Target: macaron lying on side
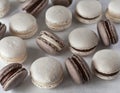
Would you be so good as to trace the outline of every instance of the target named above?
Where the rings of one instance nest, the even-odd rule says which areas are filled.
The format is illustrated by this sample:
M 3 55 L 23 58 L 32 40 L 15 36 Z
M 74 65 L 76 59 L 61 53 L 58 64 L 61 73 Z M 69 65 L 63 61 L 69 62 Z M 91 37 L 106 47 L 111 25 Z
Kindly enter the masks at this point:
M 25 41 L 18 37 L 13 36 L 9 36 L 4 38 L 0 41 L 0 61 L 2 62 L 9 63 L 7 64 L 12 63 L 21 63 L 25 62 L 25 61 L 27 58 L 27 49 Z
M 6 66 L 2 69 L 0 71 L 0 83 L 5 91 L 7 91 L 13 89 L 23 82 L 26 77 L 27 77 L 28 73 L 26 69 L 22 67 L 22 65 L 18 63 L 13 63 L 11 64 L 10 64 Z
M 49 89 L 57 87 L 63 80 L 64 76 L 64 74 L 62 66 L 57 60 L 51 57 L 44 57 L 37 59 L 31 66 L 30 70 L 32 81 L 33 84 L 39 88 L 42 88 Z
M 53 33 L 46 31 L 41 31 L 39 36 L 37 37 L 36 41 L 39 47 L 45 51 L 46 52 L 53 55 L 58 54 L 64 50 L 65 48 L 65 44 L 63 40 L 58 37 L 58 36 Z
M 78 29 L 74 29 L 69 35 L 68 40 L 69 38 L 70 49 L 73 54 L 81 55 L 82 56 L 86 56 L 90 55 L 90 54 L 95 52 L 97 45 L 98 47 L 99 41 L 99 40 L 95 32 L 94 32 L 87 28 L 76 28 Z
M 101 50 L 96 53 L 93 57 L 92 62 L 92 68 L 95 75 L 100 78 L 106 80 L 110 80 L 114 79 L 119 75 L 120 69 L 120 54 L 117 52 L 113 50 L 107 49 L 103 49 L 105 50 Z

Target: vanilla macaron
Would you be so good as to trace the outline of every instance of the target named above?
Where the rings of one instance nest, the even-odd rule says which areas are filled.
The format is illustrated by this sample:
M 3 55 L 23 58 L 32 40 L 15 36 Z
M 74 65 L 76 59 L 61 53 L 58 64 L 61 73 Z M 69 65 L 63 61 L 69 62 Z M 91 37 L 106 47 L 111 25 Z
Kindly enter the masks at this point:
M 95 23 L 101 19 L 102 15 L 102 7 L 101 3 L 97 0 L 80 0 L 78 4 L 76 6 L 76 10 L 75 14 L 77 19 L 82 23 L 89 24 Z
M 9 0 L 0 0 L 0 18 L 4 17 L 9 11 L 10 9 L 10 4 Z
M 64 77 L 62 65 L 61 66 L 60 62 L 55 59 L 51 57 L 44 57 L 37 59 L 31 66 L 30 71 L 33 84 L 39 88 L 46 88 L 48 89 L 57 87 L 63 80 Z
M 0 61 L 2 62 L 9 63 L 7 64 L 12 63 L 22 63 L 26 60 L 27 56 L 26 45 L 24 41 L 24 40 L 21 39 L 21 38 L 13 36 L 11 36 L 3 38 L 0 42 Z
M 89 55 L 95 51 L 97 46 L 99 42 L 99 40 L 95 32 L 94 32 L 87 28 L 78 28 L 74 30 L 69 34 L 69 39 L 70 49 L 73 54 L 82 55 L 80 56 L 85 56 Z
M 38 26 L 36 18 L 30 14 L 26 13 L 18 13 L 14 15 L 10 18 L 10 30 L 11 34 L 22 38 L 29 38 L 33 36 L 34 34 L 35 36 L 35 34 L 38 30 Z
M 107 49 L 103 49 L 105 50 L 101 50 L 96 53 L 93 57 L 92 64 L 92 68 L 95 75 L 100 78 L 106 80 L 110 80 L 114 79 L 119 75 L 120 69 L 120 54 L 117 52 L 113 50 Z
M 120 23 L 120 0 L 111 0 L 108 6 L 108 8 L 106 12 L 106 17 L 112 21 L 118 23 Z
M 70 27 L 72 23 L 72 15 L 71 11 L 67 8 L 63 6 L 57 5 L 55 6 L 53 6 L 48 9 L 46 13 L 46 23 L 48 27 L 49 28 L 54 31 L 59 31 L 64 30 Z

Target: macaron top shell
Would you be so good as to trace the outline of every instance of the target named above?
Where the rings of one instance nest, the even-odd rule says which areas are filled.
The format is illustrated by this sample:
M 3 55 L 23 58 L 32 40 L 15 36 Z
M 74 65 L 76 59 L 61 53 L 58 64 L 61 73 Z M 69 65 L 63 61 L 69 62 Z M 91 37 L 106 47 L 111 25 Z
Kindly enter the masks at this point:
M 99 1 L 95 0 L 83 0 L 79 1 L 79 2 L 76 7 L 76 12 L 82 16 L 82 17 L 87 18 L 94 18 L 100 16 L 102 12 L 102 7 Z
M 55 5 L 57 6 L 54 6 L 48 9 L 46 13 L 46 20 L 49 22 L 51 22 L 55 24 L 61 24 L 59 23 L 63 24 L 66 24 L 66 21 L 70 21 L 72 19 L 72 15 L 71 11 L 67 8 L 63 6 Z
M 96 53 L 93 58 L 93 64 L 94 66 L 97 70 L 98 71 L 102 73 L 108 74 L 115 73 L 119 71 L 120 71 L 120 55 L 116 52 L 114 50 L 104 49 L 106 50 L 102 50 Z
M 36 25 L 36 21 L 35 17 L 27 13 L 18 13 L 14 15 L 10 18 L 10 26 L 15 30 L 21 32 L 28 31 L 29 32 L 30 27 L 32 29 L 33 26 Z
M 114 15 L 119 16 L 120 18 L 120 0 L 111 0 L 111 2 L 110 2 L 108 7 L 108 11 Z
M 69 38 L 69 42 L 71 46 L 77 49 L 89 49 L 94 47 L 97 46 L 98 42 L 98 38 L 96 34 L 94 34 L 96 33 L 86 28 L 78 28 L 74 30 L 70 33 Z
M 55 82 L 56 81 L 60 81 L 57 79 L 60 79 L 63 74 L 63 70 L 61 65 L 57 60 L 50 57 L 44 57 L 42 58 L 41 58 L 37 60 L 31 65 L 31 70 L 30 68 L 32 78 L 42 84 L 50 84 Z
M 21 38 L 13 36 L 11 36 L 3 38 L 0 42 L 0 53 L 3 57 L 12 58 L 18 57 L 21 56 L 26 53 L 26 44 L 25 43 Z
M 7 5 L 8 7 L 9 1 L 9 0 L 0 0 L 0 10 L 3 10 Z

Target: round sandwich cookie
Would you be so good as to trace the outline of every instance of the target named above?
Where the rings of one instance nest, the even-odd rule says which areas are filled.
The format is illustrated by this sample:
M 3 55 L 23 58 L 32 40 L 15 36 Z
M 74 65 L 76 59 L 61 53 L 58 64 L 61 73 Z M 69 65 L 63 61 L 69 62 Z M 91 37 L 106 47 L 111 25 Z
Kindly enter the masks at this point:
M 22 10 L 27 12 L 28 13 L 29 13 L 35 16 L 38 16 L 41 11 L 48 5 L 48 1 L 50 0 L 28 0 L 27 2 L 22 5 Z
M 96 23 L 98 21 L 102 18 L 102 7 L 101 3 L 97 0 L 80 0 L 76 7 L 76 12 L 75 13 L 76 17 L 81 23 L 90 24 Z
M 3 38 L 6 32 L 6 28 L 7 29 L 5 24 L 4 24 L 0 22 L 0 39 Z
M 46 17 L 45 21 L 46 19 L 46 23 L 48 27 L 48 28 L 54 31 L 59 31 L 64 30 L 70 27 L 72 23 L 72 15 L 71 11 L 67 8 L 63 6 L 57 5 L 55 6 L 53 6 L 48 9 L 46 13 Z
M 57 87 L 63 80 L 64 76 L 62 65 L 61 66 L 60 62 L 55 59 L 51 57 L 43 57 L 38 59 L 31 65 L 31 67 L 30 71 L 31 75 L 33 84 L 39 88 L 42 88 L 49 89 Z
M 77 55 L 73 55 L 73 56 L 67 59 L 66 63 L 66 67 L 70 75 L 75 82 L 75 83 L 80 84 L 82 84 L 89 81 L 91 78 L 92 77 L 91 72 L 89 68 L 89 67 L 85 61 L 82 57 Z
M 112 44 L 116 44 L 117 43 L 119 39 L 118 40 L 118 35 L 116 29 L 114 25 L 111 21 L 107 19 L 108 20 L 100 20 L 102 21 L 98 22 L 97 27 L 99 35 L 105 46 L 110 46 Z
M 10 18 L 10 30 L 11 34 L 22 38 L 29 38 L 33 36 L 34 34 L 35 36 L 35 34 L 38 30 L 38 25 L 36 21 L 37 21 L 34 16 L 31 16 L 33 15 L 26 13 L 21 13 L 23 12 L 19 13 L 18 13 L 14 15 Z
M 85 56 L 89 55 L 95 51 L 97 46 L 99 42 L 99 40 L 95 32 L 94 32 L 87 28 L 78 28 L 74 30 L 70 33 L 68 38 L 69 38 L 70 49 L 73 54 L 82 55 L 80 56 Z
M 0 0 L 0 18 L 4 17 L 9 11 L 10 9 L 10 4 L 9 0 Z
M 92 62 L 92 68 L 95 75 L 100 78 L 106 80 L 110 80 L 114 79 L 119 75 L 120 69 L 120 54 L 117 52 L 113 50 L 107 49 L 103 49 L 105 50 L 98 51 L 94 56 Z
M 46 31 L 41 31 L 39 36 L 36 38 L 36 42 L 39 47 L 43 50 L 49 54 L 56 55 L 54 54 L 59 54 L 61 52 L 65 49 L 65 44 L 63 40 L 58 37 L 58 36 L 53 33 Z
M 22 83 L 20 82 L 23 82 L 26 77 L 27 77 L 28 73 L 26 69 L 22 67 L 22 65 L 17 63 L 14 63 L 10 64 L 6 66 L 2 69 L 0 71 L 0 83 L 4 90 L 7 91 L 13 89 L 19 85 Z
M 112 21 L 116 23 L 120 23 L 120 7 L 119 3 L 120 5 L 120 0 L 111 0 L 108 6 L 108 8 L 106 12 L 106 17 Z
M 1 62 L 10 63 L 22 63 L 26 60 L 27 56 L 26 45 L 24 41 L 24 40 L 21 39 L 21 38 L 13 36 L 11 36 L 3 38 L 0 42 L 0 60 Z
M 67 7 L 71 5 L 73 0 L 51 0 L 52 4 L 55 5 L 62 5 Z

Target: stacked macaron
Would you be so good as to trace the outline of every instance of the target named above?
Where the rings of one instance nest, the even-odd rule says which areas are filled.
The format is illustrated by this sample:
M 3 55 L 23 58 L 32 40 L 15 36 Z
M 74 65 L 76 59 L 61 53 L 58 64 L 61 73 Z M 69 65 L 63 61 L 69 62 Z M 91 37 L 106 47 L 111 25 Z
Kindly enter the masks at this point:
M 51 30 L 42 30 L 35 40 L 39 48 L 49 55 L 55 56 L 62 53 L 66 48 L 70 51 L 72 56 L 69 57 L 65 62 L 65 66 L 70 76 L 76 84 L 83 84 L 91 80 L 94 75 L 102 79 L 106 80 L 110 80 L 114 79 L 119 75 L 120 69 L 120 54 L 112 49 L 105 49 L 95 52 L 100 43 L 99 44 L 100 39 L 105 47 L 107 47 L 113 44 L 118 44 L 119 39 L 116 28 L 113 22 L 120 23 L 120 5 L 119 7 L 120 0 L 112 0 L 108 6 L 105 15 L 106 19 L 102 19 L 103 14 L 102 9 L 102 5 L 99 0 L 81 0 L 76 4 L 75 13 L 73 16 L 69 6 L 72 5 L 73 0 L 50 0 L 53 6 L 47 9 L 45 13 L 45 20 L 46 26 Z M 48 0 L 17 0 L 23 2 L 22 11 L 11 16 L 9 22 L 9 29 L 12 36 L 4 37 L 6 32 L 7 26 L 2 22 L 0 22 L 0 61 L 7 65 L 0 70 L 0 83 L 5 91 L 13 89 L 17 86 L 27 77 L 28 73 L 27 69 L 23 68 L 23 64 L 29 56 L 28 55 L 26 42 L 22 39 L 28 39 L 33 37 L 37 33 L 39 25 L 36 18 L 40 16 L 39 15 L 48 4 Z M 61 63 L 56 59 L 52 57 L 40 57 L 31 64 L 30 69 L 30 73 L 31 81 L 36 87 L 41 88 L 50 89 L 54 88 L 58 86 L 63 82 L 64 76 L 64 70 Z M 78 21 L 85 24 L 90 24 L 97 23 L 97 29 L 99 37 L 97 36 L 97 32 L 87 27 L 80 27 L 76 28 L 69 33 L 68 37 L 68 46 L 64 40 L 53 32 L 65 31 L 65 30 L 72 26 L 72 21 L 74 15 Z M 0 0 L 0 18 L 4 17 L 9 11 L 10 7 L 10 2 L 7 0 Z M 82 57 L 86 57 L 91 55 L 94 54 L 91 65 L 92 69 L 91 70 L 86 60 Z

